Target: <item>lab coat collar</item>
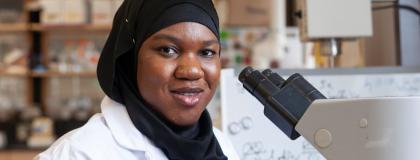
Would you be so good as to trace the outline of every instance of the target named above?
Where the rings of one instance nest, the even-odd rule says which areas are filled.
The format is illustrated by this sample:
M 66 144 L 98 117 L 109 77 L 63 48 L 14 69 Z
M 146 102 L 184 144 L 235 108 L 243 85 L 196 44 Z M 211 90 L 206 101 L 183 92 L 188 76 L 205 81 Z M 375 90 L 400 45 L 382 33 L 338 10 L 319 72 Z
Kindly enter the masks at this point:
M 102 101 L 101 106 L 101 111 L 110 130 L 118 144 L 131 150 L 146 151 L 147 143 L 147 139 L 141 132 L 136 129 L 127 112 L 125 106 L 113 100 L 106 96 Z

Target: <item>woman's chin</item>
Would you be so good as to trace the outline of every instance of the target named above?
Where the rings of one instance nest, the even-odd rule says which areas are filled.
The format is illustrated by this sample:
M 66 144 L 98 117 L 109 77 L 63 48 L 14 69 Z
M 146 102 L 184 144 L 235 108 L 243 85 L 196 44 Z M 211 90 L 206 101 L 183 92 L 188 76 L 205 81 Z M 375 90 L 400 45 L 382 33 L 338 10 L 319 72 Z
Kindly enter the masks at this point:
M 171 122 L 178 126 L 185 127 L 191 126 L 198 122 L 199 118 L 200 117 L 195 118 L 191 117 L 187 118 L 178 119 L 177 121 Z
M 201 99 L 200 101 L 195 104 L 191 106 L 186 106 L 182 104 L 180 104 L 175 101 L 176 105 L 172 106 L 179 108 L 173 113 L 171 113 L 172 117 L 171 115 L 170 121 L 174 124 L 180 126 L 190 126 L 198 122 L 204 111 L 207 103 Z
M 201 113 L 182 113 L 177 113 L 179 114 L 175 114 L 170 120 L 171 123 L 176 125 L 178 126 L 185 127 L 193 125 L 199 121 Z

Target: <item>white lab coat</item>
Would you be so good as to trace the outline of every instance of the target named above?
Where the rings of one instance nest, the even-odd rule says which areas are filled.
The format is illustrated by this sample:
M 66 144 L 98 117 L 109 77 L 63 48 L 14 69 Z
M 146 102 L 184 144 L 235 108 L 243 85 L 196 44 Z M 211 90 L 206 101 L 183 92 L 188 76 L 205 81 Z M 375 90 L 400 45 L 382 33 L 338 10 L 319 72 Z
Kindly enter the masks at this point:
M 34 160 L 119 160 L 166 160 L 167 158 L 163 152 L 158 148 L 144 135 L 136 129 L 129 117 L 125 107 L 107 97 L 105 97 L 102 102 L 101 107 L 101 112 L 93 116 L 85 125 L 66 134 L 60 138 L 49 148 L 37 156 Z M 230 142 L 219 130 L 214 128 L 214 133 L 224 153 L 228 158 L 230 160 L 238 160 L 239 158 Z

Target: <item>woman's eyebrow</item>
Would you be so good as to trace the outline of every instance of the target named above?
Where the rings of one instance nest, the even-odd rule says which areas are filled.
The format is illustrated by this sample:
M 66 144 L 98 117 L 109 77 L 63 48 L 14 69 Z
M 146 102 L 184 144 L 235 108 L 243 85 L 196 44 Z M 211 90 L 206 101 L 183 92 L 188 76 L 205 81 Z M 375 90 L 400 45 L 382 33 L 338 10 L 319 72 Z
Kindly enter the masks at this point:
M 160 40 L 162 39 L 171 41 L 177 44 L 181 44 L 182 40 L 174 36 L 167 34 L 159 34 L 153 37 L 154 40 Z M 210 46 L 214 44 L 219 44 L 219 41 L 214 39 L 210 40 L 206 40 L 202 42 L 203 46 L 208 47 L 206 46 Z
M 214 44 L 219 44 L 219 41 L 217 40 L 208 40 L 203 42 L 203 46 L 207 46 L 205 47 L 210 46 Z
M 152 39 L 158 40 L 162 39 L 171 41 L 178 44 L 181 43 L 181 39 L 178 38 L 174 36 L 166 34 L 159 34 L 153 37 L 155 38 Z

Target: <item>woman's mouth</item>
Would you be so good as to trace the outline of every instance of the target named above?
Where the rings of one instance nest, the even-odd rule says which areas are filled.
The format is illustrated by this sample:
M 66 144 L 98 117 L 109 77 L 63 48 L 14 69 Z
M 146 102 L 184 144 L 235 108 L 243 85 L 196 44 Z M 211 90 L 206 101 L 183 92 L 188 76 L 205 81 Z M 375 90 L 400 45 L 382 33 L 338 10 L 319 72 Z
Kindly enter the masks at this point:
M 199 102 L 201 95 L 201 94 L 204 90 L 200 88 L 191 88 L 185 87 L 187 88 L 180 88 L 172 90 L 171 91 L 172 95 L 176 101 L 180 104 L 184 106 L 191 107 L 196 106 Z

